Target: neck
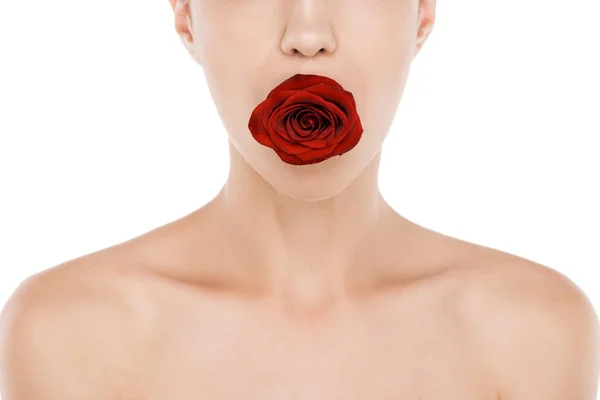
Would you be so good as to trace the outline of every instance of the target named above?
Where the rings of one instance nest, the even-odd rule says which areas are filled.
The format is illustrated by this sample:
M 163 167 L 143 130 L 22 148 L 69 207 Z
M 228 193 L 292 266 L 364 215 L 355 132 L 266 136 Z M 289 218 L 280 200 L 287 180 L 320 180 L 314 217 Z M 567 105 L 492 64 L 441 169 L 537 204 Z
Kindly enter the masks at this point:
M 378 188 L 378 173 L 380 161 L 379 152 L 351 184 L 334 196 L 320 200 L 299 200 L 278 192 L 260 175 L 230 143 L 230 170 L 227 182 L 214 200 L 223 221 L 225 230 L 233 233 L 239 242 L 244 244 L 240 249 L 250 249 L 247 254 L 241 254 L 245 263 L 252 263 L 252 267 L 268 276 L 274 291 L 283 295 L 302 292 L 319 293 L 339 293 L 350 270 L 366 253 L 368 243 L 373 243 L 374 233 L 381 225 L 384 216 L 389 216 L 393 211 L 383 198 Z M 297 185 L 303 185 L 310 176 L 303 175 Z M 316 178 L 312 183 L 313 187 L 321 183 Z

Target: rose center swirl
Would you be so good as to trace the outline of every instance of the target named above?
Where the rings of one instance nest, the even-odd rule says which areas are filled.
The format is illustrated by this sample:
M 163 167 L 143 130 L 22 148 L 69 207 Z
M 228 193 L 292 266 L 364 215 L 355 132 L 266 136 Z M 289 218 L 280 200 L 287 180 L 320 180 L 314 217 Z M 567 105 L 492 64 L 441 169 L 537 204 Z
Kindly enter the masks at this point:
M 298 139 L 307 137 L 312 134 L 319 129 L 323 123 L 322 116 L 313 110 L 309 108 L 303 108 L 289 116 L 294 123 L 291 124 L 293 128 L 291 132 L 288 133 L 292 136 L 296 136 L 295 134 L 299 135 Z

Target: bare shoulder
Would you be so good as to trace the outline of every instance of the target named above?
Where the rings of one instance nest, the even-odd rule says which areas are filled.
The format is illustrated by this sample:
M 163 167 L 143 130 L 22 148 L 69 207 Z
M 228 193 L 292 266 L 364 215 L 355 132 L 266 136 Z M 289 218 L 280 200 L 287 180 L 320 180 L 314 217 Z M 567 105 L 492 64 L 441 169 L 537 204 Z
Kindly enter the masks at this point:
M 82 257 L 38 273 L 23 281 L 13 293 L 3 308 L 0 318 L 0 392 L 5 399 L 44 399 L 48 398 L 113 399 L 121 394 L 135 355 L 134 333 L 139 327 L 139 318 L 135 318 L 125 281 L 104 264 L 110 259 L 106 252 Z
M 469 321 L 473 344 L 498 383 L 503 400 L 540 399 L 552 400 L 569 399 L 592 400 L 596 398 L 600 365 L 600 330 L 597 313 L 586 294 L 570 279 L 555 269 L 510 254 L 494 252 L 490 260 L 481 260 L 482 264 L 474 267 L 466 276 L 462 284 L 461 308 Z

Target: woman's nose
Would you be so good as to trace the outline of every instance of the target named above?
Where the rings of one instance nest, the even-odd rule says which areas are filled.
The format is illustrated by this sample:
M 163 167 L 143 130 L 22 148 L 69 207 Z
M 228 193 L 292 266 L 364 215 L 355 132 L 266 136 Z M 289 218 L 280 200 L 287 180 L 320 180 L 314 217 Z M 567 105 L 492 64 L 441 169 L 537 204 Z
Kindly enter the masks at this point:
M 281 50 L 287 55 L 294 55 L 299 53 L 307 57 L 312 57 L 321 52 L 332 53 L 335 51 L 337 44 L 331 25 L 330 17 L 331 11 L 328 7 L 328 2 L 321 0 L 291 0 L 294 1 L 289 17 L 284 36 L 281 43 Z

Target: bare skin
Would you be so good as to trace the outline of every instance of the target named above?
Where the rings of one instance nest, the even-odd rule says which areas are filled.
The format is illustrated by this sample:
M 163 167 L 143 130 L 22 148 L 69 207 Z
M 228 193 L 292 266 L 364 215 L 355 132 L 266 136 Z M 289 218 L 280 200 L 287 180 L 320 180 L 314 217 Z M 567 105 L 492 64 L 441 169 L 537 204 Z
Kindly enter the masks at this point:
M 452 238 L 420 226 L 399 215 L 380 195 L 377 178 L 382 144 L 395 114 L 411 62 L 427 38 L 434 20 L 434 0 L 191 0 L 187 3 L 171 0 L 177 31 L 190 54 L 203 68 L 212 94 L 227 131 L 230 147 L 230 172 L 225 186 L 211 202 L 187 216 L 131 240 L 45 270 L 23 282 L 4 307 L 0 321 L 0 390 L 3 400 L 238 400 L 349 400 L 594 400 L 598 381 L 598 319 L 585 295 L 568 279 L 552 269 L 506 253 Z M 284 164 L 272 150 L 256 142 L 248 132 L 248 116 L 274 85 L 299 72 L 331 76 L 353 93 L 365 133 L 355 148 L 343 155 L 313 165 L 295 166 Z
M 190 399 L 428 399 L 459 400 L 592 399 L 597 370 L 593 361 L 593 317 L 585 298 L 566 278 L 548 268 L 502 252 L 445 236 L 413 224 L 401 243 L 411 242 L 412 254 L 398 252 L 398 228 L 408 221 L 391 217 L 376 239 L 384 240 L 369 268 L 378 272 L 372 275 L 351 275 L 343 295 L 337 297 L 309 296 L 281 297 L 264 282 L 241 274 L 222 250 L 233 243 L 223 238 L 214 204 L 210 204 L 188 216 L 122 244 L 65 263 L 31 277 L 20 286 L 2 312 L 2 392 L 4 400 L 97 399 L 147 400 Z M 560 341 L 570 351 L 549 353 Z M 531 337 L 535 339 L 540 348 L 531 350 Z M 557 333 L 548 338 L 549 327 Z

